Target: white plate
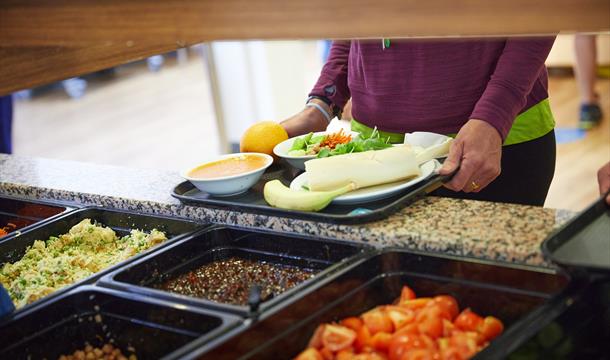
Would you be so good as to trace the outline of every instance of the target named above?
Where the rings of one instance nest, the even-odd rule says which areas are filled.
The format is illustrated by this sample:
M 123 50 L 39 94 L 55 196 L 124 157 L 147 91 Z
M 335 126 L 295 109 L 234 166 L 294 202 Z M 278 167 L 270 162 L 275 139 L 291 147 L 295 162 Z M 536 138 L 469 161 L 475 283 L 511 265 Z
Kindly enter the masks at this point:
M 414 185 L 427 179 L 435 173 L 438 168 L 440 168 L 440 163 L 436 160 L 431 160 L 419 165 L 422 173 L 421 176 L 411 179 L 359 189 L 337 197 L 331 203 L 345 205 L 363 203 L 379 200 L 389 197 Z M 302 187 L 307 184 L 307 173 L 303 173 L 297 177 L 291 182 L 290 186 L 291 190 L 308 191 Z

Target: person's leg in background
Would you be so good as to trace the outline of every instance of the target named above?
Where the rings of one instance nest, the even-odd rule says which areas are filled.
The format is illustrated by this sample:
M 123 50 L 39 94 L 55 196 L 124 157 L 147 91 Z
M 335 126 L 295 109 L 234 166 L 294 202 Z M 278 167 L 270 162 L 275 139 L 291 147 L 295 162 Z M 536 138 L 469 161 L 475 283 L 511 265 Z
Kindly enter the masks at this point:
M 591 35 L 577 34 L 575 37 L 575 55 L 576 61 L 575 74 L 579 89 L 581 101 L 579 119 L 580 127 L 584 129 L 590 129 L 596 126 L 602 120 L 602 114 L 597 95 L 595 92 L 595 84 L 597 72 L 596 69 L 596 58 L 597 54 L 596 43 L 596 35 Z
M 0 153 L 4 153 L 8 154 L 12 153 L 12 127 L 13 107 L 13 103 L 12 94 L 7 96 L 1 96 L 0 99 Z

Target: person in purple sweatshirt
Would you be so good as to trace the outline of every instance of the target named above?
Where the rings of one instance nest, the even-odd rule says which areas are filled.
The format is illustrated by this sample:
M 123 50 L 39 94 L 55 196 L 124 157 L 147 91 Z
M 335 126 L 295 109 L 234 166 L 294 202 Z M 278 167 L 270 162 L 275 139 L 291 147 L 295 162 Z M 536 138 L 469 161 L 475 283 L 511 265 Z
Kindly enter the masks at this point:
M 394 142 L 401 143 L 406 132 L 427 131 L 456 137 L 441 171 L 442 175 L 457 171 L 452 180 L 436 195 L 543 206 L 555 169 L 555 152 L 554 121 L 548 101 L 547 73 L 544 64 L 554 42 L 554 37 L 526 38 L 427 41 L 386 39 L 374 41 L 370 40 L 335 41 L 319 78 L 311 93 L 304 110 L 281 123 L 291 137 L 313 131 L 323 131 L 332 117 L 338 116 L 348 100 L 352 101 L 352 130 L 367 134 L 375 127 Z

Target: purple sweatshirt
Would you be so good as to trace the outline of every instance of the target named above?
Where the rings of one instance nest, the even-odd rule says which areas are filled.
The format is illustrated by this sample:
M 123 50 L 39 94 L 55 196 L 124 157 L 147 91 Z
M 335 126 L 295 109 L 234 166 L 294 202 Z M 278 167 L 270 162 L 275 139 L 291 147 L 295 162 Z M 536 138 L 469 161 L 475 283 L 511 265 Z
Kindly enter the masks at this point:
M 376 126 L 381 130 L 400 133 L 418 131 L 429 131 L 445 134 L 456 133 L 470 119 L 479 119 L 489 122 L 505 139 L 517 115 L 547 98 L 547 75 L 544 63 L 554 42 L 554 37 L 499 40 L 461 40 L 445 41 L 391 40 L 390 48 L 382 49 L 382 41 L 361 40 L 333 42 L 329 57 L 322 70 L 321 75 L 310 95 L 326 96 L 337 106 L 342 107 L 352 97 L 352 116 L 358 121 L 371 127 Z

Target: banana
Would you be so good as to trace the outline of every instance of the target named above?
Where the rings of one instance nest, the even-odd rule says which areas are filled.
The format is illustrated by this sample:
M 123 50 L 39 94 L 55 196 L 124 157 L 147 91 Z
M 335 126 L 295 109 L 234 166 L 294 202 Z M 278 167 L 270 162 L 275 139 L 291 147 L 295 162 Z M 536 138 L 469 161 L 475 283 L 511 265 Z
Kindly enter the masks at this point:
M 273 180 L 266 183 L 264 187 L 264 199 L 272 206 L 285 209 L 307 211 L 318 211 L 324 208 L 336 197 L 356 189 L 356 185 L 351 183 L 335 190 L 327 191 L 304 191 L 292 190 L 284 185 L 278 180 Z

